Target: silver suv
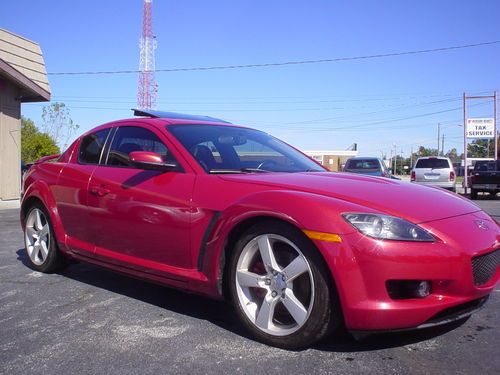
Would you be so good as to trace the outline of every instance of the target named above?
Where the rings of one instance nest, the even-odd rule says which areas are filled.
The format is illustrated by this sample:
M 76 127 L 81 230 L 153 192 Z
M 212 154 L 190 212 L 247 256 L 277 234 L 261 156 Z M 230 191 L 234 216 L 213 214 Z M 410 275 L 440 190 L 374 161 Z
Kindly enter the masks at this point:
M 451 160 L 445 157 L 434 157 L 422 157 L 418 159 L 411 173 L 411 182 L 424 185 L 435 186 L 448 189 L 454 192 L 456 191 L 456 176 Z

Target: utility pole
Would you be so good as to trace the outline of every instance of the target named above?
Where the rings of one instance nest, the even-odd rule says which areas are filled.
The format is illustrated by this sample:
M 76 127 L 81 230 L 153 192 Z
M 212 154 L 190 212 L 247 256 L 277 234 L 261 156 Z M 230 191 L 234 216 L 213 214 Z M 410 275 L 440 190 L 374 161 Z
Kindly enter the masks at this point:
M 437 136 L 437 156 L 439 156 L 440 148 L 440 128 L 441 124 L 439 123 L 438 122 L 437 129 L 438 129 Z
M 410 164 L 409 168 L 412 169 L 413 165 L 413 146 L 411 146 L 410 160 Z
M 401 147 L 400 158 L 400 170 L 402 176 L 403 174 L 403 150 Z
M 442 137 L 442 141 L 441 152 L 441 156 L 444 156 L 444 143 L 445 135 L 443 132 Z M 438 154 L 439 156 L 439 153 Z
M 393 144 L 394 148 L 394 170 L 393 174 L 397 173 L 396 172 L 397 162 L 397 152 L 396 143 Z

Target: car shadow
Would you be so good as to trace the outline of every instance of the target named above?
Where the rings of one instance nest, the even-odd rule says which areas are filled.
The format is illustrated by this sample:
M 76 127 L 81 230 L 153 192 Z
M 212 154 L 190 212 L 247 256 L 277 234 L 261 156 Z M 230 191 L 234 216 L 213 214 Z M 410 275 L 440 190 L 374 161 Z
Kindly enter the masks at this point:
M 81 263 L 75 263 L 57 273 L 67 278 L 156 306 L 176 313 L 211 322 L 221 328 L 251 340 L 254 340 L 235 318 L 235 313 L 231 305 L 227 302 L 214 300 L 127 276 L 91 264 Z M 343 328 L 322 341 L 312 346 L 312 348 L 321 351 L 351 353 L 393 348 L 429 340 L 453 330 L 463 324 L 467 319 L 437 327 L 411 331 L 380 333 L 357 339 Z M 30 263 L 24 249 L 19 249 L 16 253 L 20 262 L 25 266 L 31 269 Z

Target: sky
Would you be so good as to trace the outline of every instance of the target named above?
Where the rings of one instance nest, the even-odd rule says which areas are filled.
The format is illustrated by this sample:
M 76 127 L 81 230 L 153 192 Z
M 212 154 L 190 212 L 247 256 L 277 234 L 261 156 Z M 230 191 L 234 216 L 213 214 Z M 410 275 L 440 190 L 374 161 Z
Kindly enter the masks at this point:
M 389 157 L 392 149 L 407 156 L 420 145 L 436 148 L 438 122 L 445 137 L 445 150 L 452 148 L 463 149 L 463 120 L 462 95 L 489 95 L 500 88 L 500 44 L 429 53 L 325 63 L 237 69 L 173 72 L 157 72 L 158 94 L 157 109 L 212 116 L 260 129 L 280 138 L 303 150 L 344 150 L 354 143 L 358 144 L 359 155 Z M 385 54 L 499 41 L 500 0 L 467 1 L 457 0 L 386 1 L 282 0 L 153 0 L 154 28 L 157 41 L 156 60 L 157 69 L 273 63 Z M 84 75 L 55 75 L 51 73 L 67 72 L 137 70 L 139 66 L 139 40 L 142 27 L 142 0 L 43 0 L 3 0 L 0 7 L 0 27 L 40 43 L 46 63 L 53 102 L 63 102 L 69 107 L 72 119 L 80 125 L 79 134 L 107 121 L 132 117 L 130 109 L 137 106 L 138 74 Z M 493 117 L 492 100 L 469 101 L 470 117 Z M 22 104 L 22 114 L 40 124 L 43 103 Z

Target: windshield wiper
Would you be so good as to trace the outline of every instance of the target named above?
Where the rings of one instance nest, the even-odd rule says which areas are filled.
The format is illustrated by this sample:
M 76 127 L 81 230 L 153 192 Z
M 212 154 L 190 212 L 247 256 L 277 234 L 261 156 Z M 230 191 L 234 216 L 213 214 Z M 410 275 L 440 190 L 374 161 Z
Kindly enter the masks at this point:
M 273 171 L 263 170 L 265 169 L 251 168 L 241 168 L 239 169 L 210 169 L 209 172 L 211 174 L 234 174 L 253 173 L 270 173 Z

